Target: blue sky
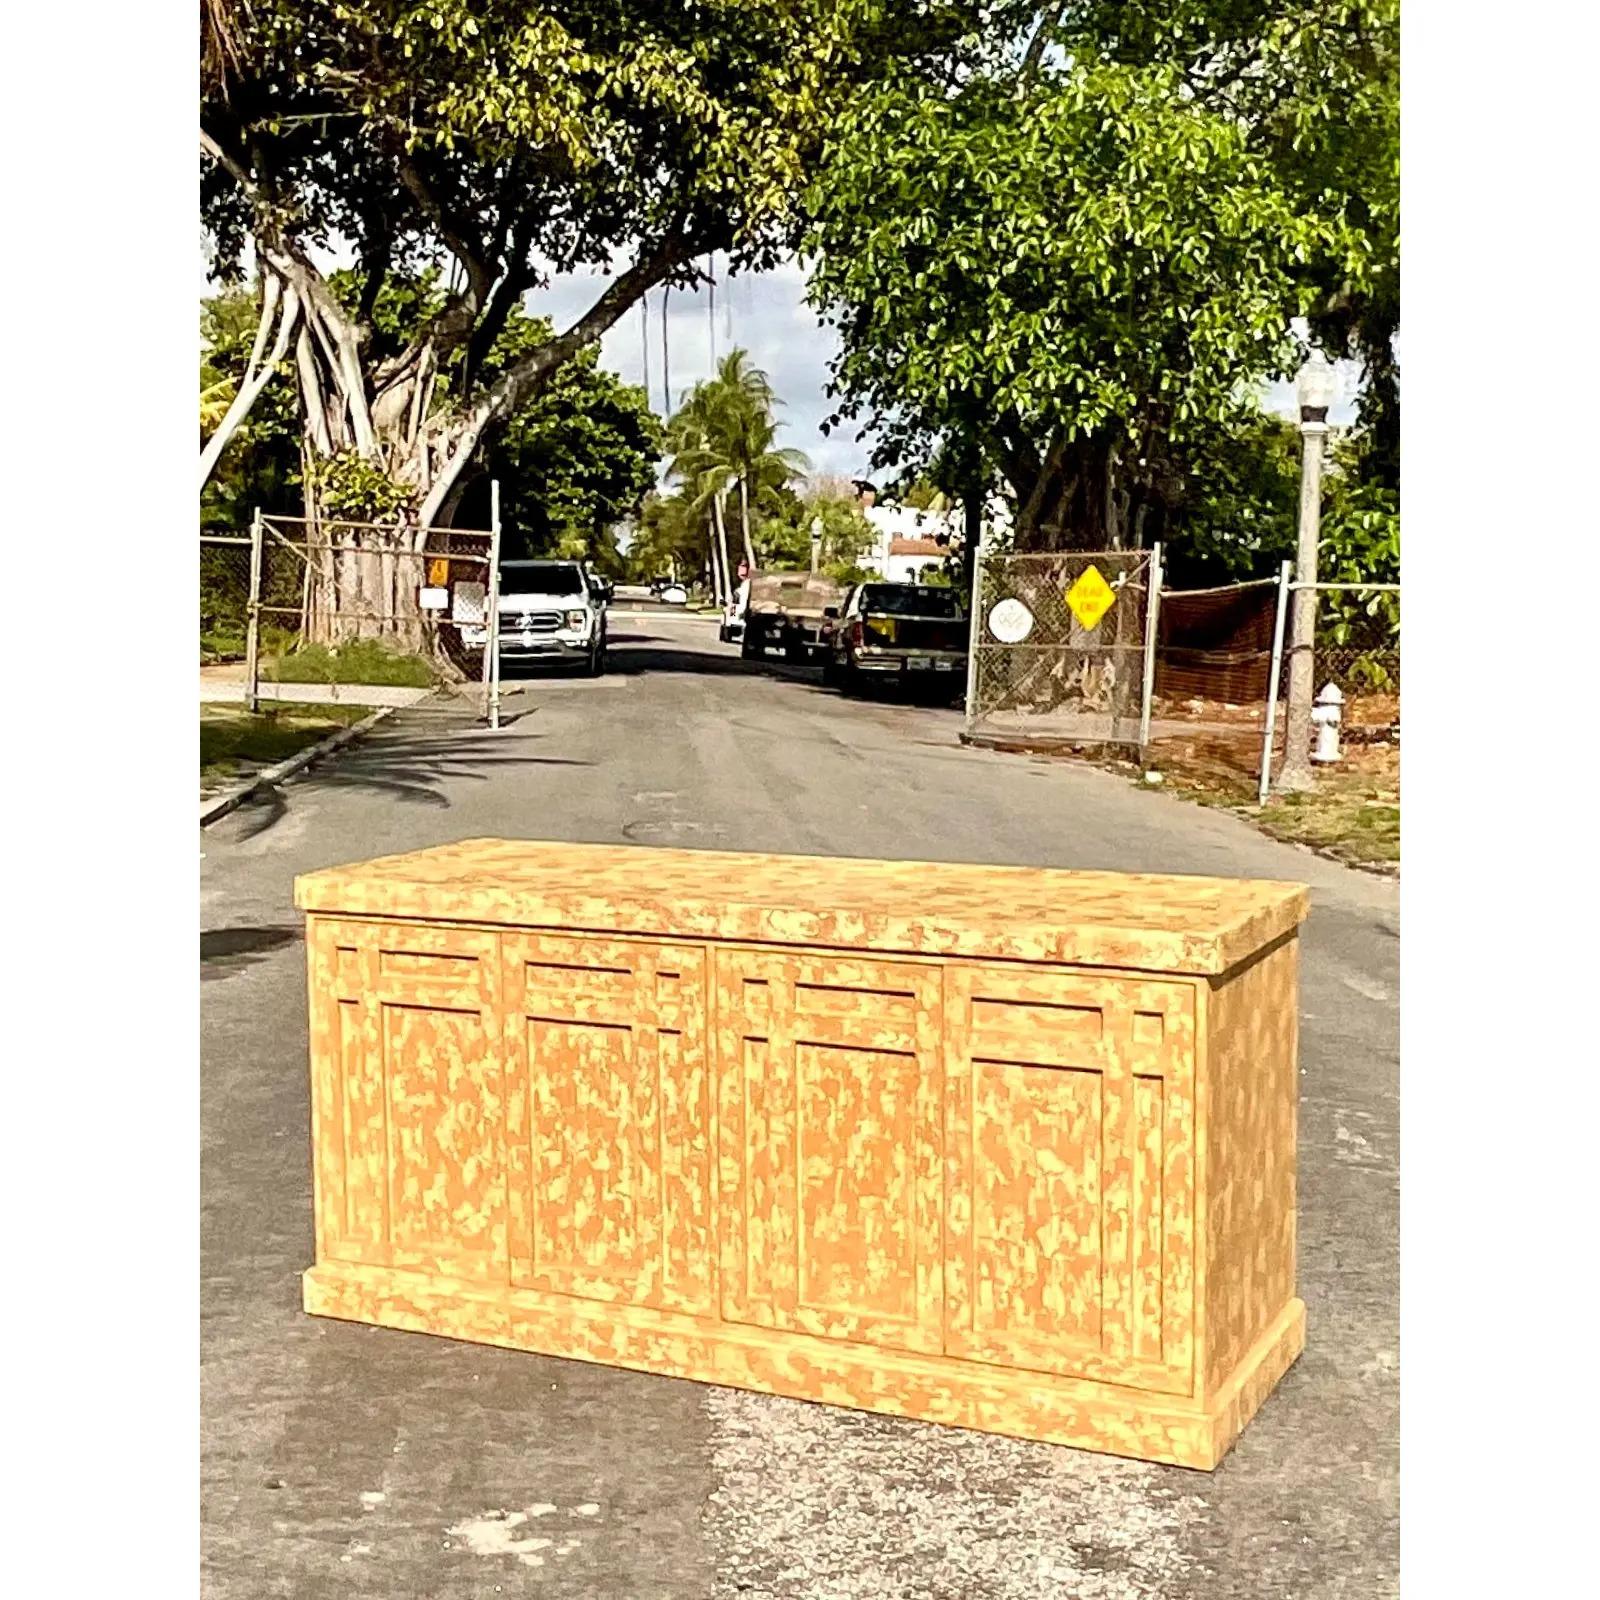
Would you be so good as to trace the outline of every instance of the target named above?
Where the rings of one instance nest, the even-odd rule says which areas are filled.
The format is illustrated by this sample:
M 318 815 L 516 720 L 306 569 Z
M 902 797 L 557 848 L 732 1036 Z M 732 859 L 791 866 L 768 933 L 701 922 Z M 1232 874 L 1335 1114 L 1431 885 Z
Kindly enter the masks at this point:
M 826 393 L 829 362 L 838 349 L 833 331 L 822 326 L 804 300 L 804 276 L 798 263 L 791 261 L 770 272 L 723 278 L 719 256 L 715 304 L 715 342 L 719 356 L 736 345 L 748 350 L 755 365 L 766 371 L 783 402 L 781 443 L 804 452 L 817 476 L 858 477 L 869 474 L 870 441 L 860 441 L 848 425 L 824 438 L 819 425 L 832 411 Z M 710 371 L 712 330 L 708 324 L 708 295 L 703 285 L 694 292 L 673 291 L 668 300 L 671 382 L 675 398 Z M 585 311 L 605 286 L 603 274 L 568 274 L 526 300 L 530 312 L 549 316 L 558 328 L 567 326 Z M 601 363 L 629 382 L 642 382 L 645 364 L 640 311 L 636 305 L 602 340 Z M 652 407 L 662 411 L 661 291 L 648 296 L 649 388 Z M 1335 424 L 1351 422 L 1356 371 L 1345 364 L 1342 398 L 1330 415 Z M 1274 384 L 1263 391 L 1264 404 L 1287 417 L 1295 413 L 1291 384 Z M 202 292 L 209 292 L 207 274 L 202 265 Z
M 715 340 L 719 356 L 736 344 L 750 351 L 753 363 L 767 372 L 784 403 L 784 443 L 805 452 L 818 474 L 846 477 L 866 476 L 869 470 L 870 441 L 859 441 L 849 426 L 823 438 L 819 425 L 832 411 L 825 392 L 829 363 L 838 348 L 833 331 L 822 326 L 804 300 L 804 277 L 798 263 L 790 262 L 775 271 L 719 282 L 715 291 Z M 674 291 L 668 303 L 672 387 L 675 397 L 710 370 L 707 293 L 703 287 L 692 294 Z M 563 278 L 529 301 L 530 309 L 545 313 L 562 327 L 579 315 L 599 292 L 605 280 L 598 276 Z M 637 306 L 602 341 L 601 362 L 629 382 L 640 382 L 645 360 Z M 659 411 L 662 405 L 661 294 L 656 290 L 648 300 L 650 402 Z M 1287 417 L 1296 414 L 1292 383 L 1270 384 L 1263 393 L 1263 404 Z M 1345 363 L 1341 398 L 1330 419 L 1340 424 L 1352 421 L 1356 370 Z

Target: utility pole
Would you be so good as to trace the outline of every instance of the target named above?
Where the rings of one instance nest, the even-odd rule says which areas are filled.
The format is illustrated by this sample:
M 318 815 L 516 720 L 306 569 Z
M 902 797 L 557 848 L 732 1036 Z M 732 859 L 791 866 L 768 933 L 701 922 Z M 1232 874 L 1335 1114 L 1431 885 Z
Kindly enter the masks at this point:
M 717 358 L 715 316 L 715 251 L 708 253 L 707 264 L 708 311 L 708 323 L 710 362 L 709 378 L 714 380 L 716 376 Z
M 1310 761 L 1311 720 L 1317 615 L 1317 578 L 1322 470 L 1328 411 L 1337 396 L 1337 375 L 1318 351 L 1301 367 L 1296 383 L 1303 447 L 1296 577 L 1293 604 L 1285 756 L 1276 787 L 1282 792 L 1301 792 L 1314 788 L 1315 778 Z
M 649 349 L 648 310 L 648 294 L 643 294 L 640 298 L 642 354 L 642 383 L 644 388 L 647 410 L 650 404 Z
M 661 320 L 662 330 L 663 376 L 663 419 L 670 419 L 672 412 L 668 332 L 668 298 L 670 294 L 670 286 L 663 286 Z

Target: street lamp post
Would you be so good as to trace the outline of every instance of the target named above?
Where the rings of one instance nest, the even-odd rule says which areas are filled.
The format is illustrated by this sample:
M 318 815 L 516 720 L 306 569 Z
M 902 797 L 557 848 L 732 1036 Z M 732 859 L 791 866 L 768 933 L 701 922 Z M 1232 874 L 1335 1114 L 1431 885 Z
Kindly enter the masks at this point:
M 1299 370 L 1296 385 L 1303 445 L 1297 557 L 1293 603 L 1285 756 L 1277 784 L 1279 791 L 1294 792 L 1312 789 L 1315 779 L 1310 757 L 1315 660 L 1314 646 L 1318 606 L 1316 589 L 1320 522 L 1321 481 L 1328 412 L 1338 393 L 1337 373 L 1316 351 Z

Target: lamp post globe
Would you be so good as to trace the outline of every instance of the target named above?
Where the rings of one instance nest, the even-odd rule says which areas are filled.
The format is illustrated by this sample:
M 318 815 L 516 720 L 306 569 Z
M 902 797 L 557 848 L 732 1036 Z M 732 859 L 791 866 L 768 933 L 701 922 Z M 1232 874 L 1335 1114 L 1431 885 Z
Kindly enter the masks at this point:
M 1328 411 L 1338 398 L 1339 382 L 1336 369 L 1329 364 L 1320 352 L 1314 352 L 1300 367 L 1296 379 L 1296 392 L 1302 424 L 1313 422 L 1325 423 Z

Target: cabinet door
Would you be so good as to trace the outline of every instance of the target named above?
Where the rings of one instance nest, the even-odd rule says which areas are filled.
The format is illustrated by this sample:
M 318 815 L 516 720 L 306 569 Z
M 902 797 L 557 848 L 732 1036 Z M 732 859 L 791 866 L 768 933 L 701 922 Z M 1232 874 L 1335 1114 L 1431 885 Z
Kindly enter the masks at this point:
M 720 1112 L 721 1310 L 728 1320 L 915 1350 L 938 1350 L 941 1340 L 939 977 L 936 968 L 909 962 L 725 949 L 715 952 L 716 1059 Z
M 1194 998 L 1188 985 L 1051 971 L 952 964 L 946 972 L 946 1351 L 966 1358 L 1186 1394 L 1192 1390 Z
M 710 1094 L 705 1055 L 705 952 L 702 947 L 577 936 L 509 933 L 503 935 L 509 1116 L 511 1274 L 514 1284 L 596 1300 L 702 1312 L 712 1311 L 710 1224 Z
M 315 918 L 310 928 L 309 945 L 319 1255 L 476 1280 L 507 1281 L 503 1075 L 499 1047 L 499 971 L 497 935 L 476 931 Z

